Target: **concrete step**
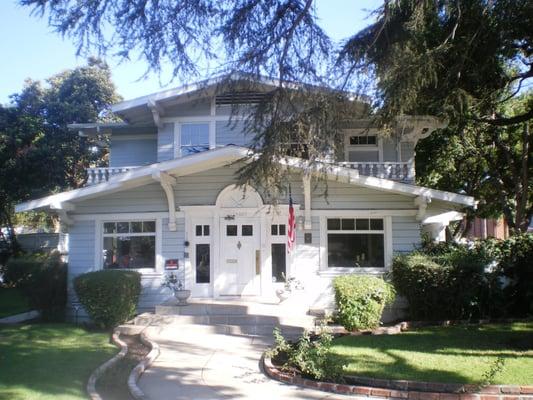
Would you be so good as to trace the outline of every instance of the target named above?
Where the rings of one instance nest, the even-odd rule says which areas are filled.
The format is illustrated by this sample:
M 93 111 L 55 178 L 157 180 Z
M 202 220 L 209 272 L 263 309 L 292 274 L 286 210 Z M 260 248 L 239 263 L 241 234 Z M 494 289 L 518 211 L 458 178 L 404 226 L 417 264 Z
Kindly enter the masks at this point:
M 288 326 L 303 327 L 311 330 L 315 325 L 315 317 L 305 315 L 297 316 L 280 316 L 258 315 L 164 315 L 146 313 L 138 316 L 134 319 L 134 325 L 149 325 L 155 323 L 167 323 L 171 321 L 175 323 L 188 324 L 217 325 L 231 325 L 250 326 L 254 325 L 283 326 Z

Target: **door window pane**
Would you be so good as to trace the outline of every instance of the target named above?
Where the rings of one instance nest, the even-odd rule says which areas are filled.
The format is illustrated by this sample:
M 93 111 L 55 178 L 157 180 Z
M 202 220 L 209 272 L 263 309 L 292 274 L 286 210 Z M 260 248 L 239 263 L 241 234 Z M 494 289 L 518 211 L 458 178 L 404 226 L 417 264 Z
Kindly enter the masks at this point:
M 202 225 L 197 225 L 195 226 L 196 236 L 202 236 Z
M 110 234 L 111 233 L 116 233 L 116 223 L 112 222 L 108 222 L 104 223 L 104 233 Z
M 285 281 L 284 277 L 286 276 L 286 245 L 283 243 L 273 243 L 271 248 L 272 256 L 272 280 L 275 282 L 283 282 Z
M 237 236 L 237 225 L 227 225 L 226 228 L 226 235 L 229 236 Z
M 196 244 L 196 283 L 210 283 L 210 244 Z
M 276 236 L 278 235 L 278 225 L 274 224 L 272 225 L 271 226 L 271 235 Z
M 384 239 L 383 234 L 340 234 L 328 233 L 328 267 L 366 268 L 371 267 L 384 268 Z
M 118 222 L 117 225 L 117 232 L 120 233 L 129 233 L 129 223 L 127 222 Z
M 203 235 L 205 236 L 209 236 L 210 234 L 210 226 L 208 225 L 204 225 L 203 228 Z
M 253 236 L 253 225 L 242 225 L 242 236 Z
M 286 226 L 284 224 L 280 224 L 279 227 L 279 234 L 280 236 L 284 236 L 286 233 Z

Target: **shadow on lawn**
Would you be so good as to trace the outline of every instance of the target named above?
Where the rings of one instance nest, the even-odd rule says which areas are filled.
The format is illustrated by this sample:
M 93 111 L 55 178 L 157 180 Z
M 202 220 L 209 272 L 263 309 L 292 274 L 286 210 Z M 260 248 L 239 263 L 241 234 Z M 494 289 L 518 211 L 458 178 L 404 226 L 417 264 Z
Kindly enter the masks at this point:
M 471 363 L 470 368 L 476 368 L 473 362 L 476 358 L 478 370 L 474 372 L 480 376 L 491 367 L 492 361 L 502 357 L 505 363 L 519 359 L 533 361 L 533 324 L 528 324 L 522 329 L 513 329 L 509 326 L 464 326 L 428 328 L 396 335 L 343 337 L 335 340 L 335 356 L 342 365 L 351 365 L 348 369 L 357 371 L 358 376 L 394 379 L 415 379 L 421 381 L 431 381 L 451 383 L 473 383 L 471 374 L 461 372 L 461 368 L 455 368 L 455 363 Z M 478 357 L 487 359 L 483 363 Z M 448 361 L 443 359 L 449 355 Z

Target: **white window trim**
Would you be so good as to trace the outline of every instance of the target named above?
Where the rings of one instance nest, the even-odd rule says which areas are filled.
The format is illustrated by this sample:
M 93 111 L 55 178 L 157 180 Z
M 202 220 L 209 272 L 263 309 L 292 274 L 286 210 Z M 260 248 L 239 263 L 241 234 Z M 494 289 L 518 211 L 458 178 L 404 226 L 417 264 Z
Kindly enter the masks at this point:
M 270 261 L 269 276 L 272 283 L 273 287 L 278 288 L 282 288 L 285 284 L 285 282 L 272 282 L 272 273 L 273 269 L 272 260 L 272 244 L 285 244 L 287 247 L 287 231 L 288 229 L 287 220 L 280 217 L 275 218 L 267 221 L 265 229 L 267 230 L 269 259 Z M 285 235 L 272 235 L 271 230 L 271 225 L 285 225 Z M 285 250 L 285 273 L 286 277 L 291 276 L 290 271 L 290 260 L 291 262 L 290 254 Z
M 359 163 L 370 163 L 383 162 L 383 139 L 379 137 L 378 131 L 374 129 L 364 131 L 352 130 L 345 130 L 344 143 L 344 153 L 345 161 L 349 163 L 349 151 L 369 151 L 376 150 L 378 153 L 378 161 L 362 161 Z M 350 136 L 376 136 L 378 142 L 374 145 L 370 144 L 356 145 L 350 145 Z
M 339 230 L 333 232 L 344 233 L 379 233 L 384 235 L 384 268 L 375 267 L 369 268 L 344 268 L 340 267 L 332 268 L 328 267 L 328 247 L 327 249 L 328 237 L 327 220 L 336 218 L 343 219 L 354 219 L 353 214 L 344 215 L 340 212 L 336 215 L 320 215 L 320 262 L 319 275 L 326 275 L 362 274 L 383 274 L 389 271 L 391 267 L 393 250 L 392 243 L 392 220 L 391 216 L 379 216 L 368 213 L 367 215 L 358 215 L 356 218 L 383 219 L 383 230 L 377 231 L 358 231 L 354 230 L 346 231 Z
M 178 158 L 182 157 L 181 150 L 181 126 L 188 124 L 204 124 L 208 125 L 209 133 L 208 138 L 209 136 L 209 149 L 212 149 L 216 147 L 216 126 L 213 120 L 211 122 L 209 117 L 198 120 L 191 120 L 186 118 L 175 121 L 174 126 L 174 158 Z
M 156 263 L 155 268 L 150 268 L 128 269 L 126 270 L 138 271 L 142 276 L 157 275 L 161 275 L 164 271 L 164 259 L 162 253 L 162 218 L 149 214 L 138 214 L 132 218 L 127 218 L 123 215 L 117 214 L 113 216 L 111 215 L 95 219 L 95 253 L 94 257 L 96 270 L 103 270 L 103 241 L 104 235 L 103 231 L 105 222 L 133 222 L 140 221 L 155 220 L 156 225 L 155 240 Z M 148 236 L 145 234 L 128 234 L 128 236 Z

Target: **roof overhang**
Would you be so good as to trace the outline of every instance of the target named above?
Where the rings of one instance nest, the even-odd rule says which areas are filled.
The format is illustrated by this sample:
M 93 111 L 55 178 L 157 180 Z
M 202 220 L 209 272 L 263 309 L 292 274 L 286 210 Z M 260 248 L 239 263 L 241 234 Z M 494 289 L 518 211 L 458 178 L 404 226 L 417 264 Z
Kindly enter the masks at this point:
M 65 192 L 18 204 L 15 208 L 16 212 L 44 209 L 59 210 L 63 209 L 74 210 L 74 205 L 70 202 L 75 202 L 102 196 L 111 193 L 137 187 L 154 182 L 154 177 L 163 172 L 173 177 L 184 176 L 227 165 L 241 160 L 245 161 L 255 157 L 248 148 L 234 146 L 228 146 L 185 157 L 153 164 L 135 169 L 111 178 L 106 182 Z M 357 170 L 320 162 L 314 163 L 294 157 L 286 157 L 277 161 L 291 169 L 308 171 L 315 175 L 326 175 L 328 179 L 339 181 L 358 186 L 415 197 L 425 204 L 434 199 L 460 206 L 475 207 L 476 203 L 474 197 L 412 185 L 405 184 L 390 180 L 360 175 Z

